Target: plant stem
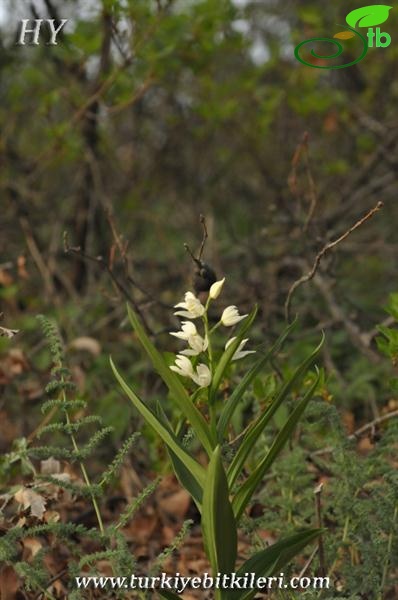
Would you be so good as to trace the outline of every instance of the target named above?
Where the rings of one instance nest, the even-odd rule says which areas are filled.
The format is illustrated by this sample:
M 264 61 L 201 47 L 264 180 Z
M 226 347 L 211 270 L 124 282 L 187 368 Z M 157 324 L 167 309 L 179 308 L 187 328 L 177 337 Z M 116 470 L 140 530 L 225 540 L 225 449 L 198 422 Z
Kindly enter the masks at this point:
M 209 358 L 210 370 L 213 375 L 213 355 L 211 339 L 211 333 L 209 330 L 209 325 L 208 320 L 207 311 L 206 311 L 203 316 L 203 321 L 204 325 L 205 335 L 207 337 L 208 343 L 208 350 L 207 348 Z
M 105 533 L 104 527 L 97 500 L 92 492 L 90 494 L 92 502 L 96 515 L 101 535 L 104 535 Z M 79 461 L 79 465 L 86 485 L 90 488 L 91 484 L 89 477 L 83 462 Z M 74 449 L 77 454 L 79 452 L 79 448 L 73 433 L 70 431 L 70 438 Z M 66 421 L 67 425 L 71 425 L 70 417 L 68 411 L 64 409 Z M 62 393 L 64 403 L 66 401 L 66 395 L 64 389 Z
M 214 403 L 209 403 L 209 411 L 210 423 L 211 433 L 215 436 L 215 440 L 217 437 L 217 418 L 216 409 Z
M 383 591 L 387 580 L 388 570 L 392 548 L 394 532 L 395 526 L 397 521 L 398 513 L 398 504 L 397 504 L 394 511 L 392 527 L 388 539 L 387 552 L 384 566 L 383 571 L 379 594 L 378 600 L 382 600 L 383 595 Z
M 208 308 L 210 301 L 210 296 L 206 304 L 206 308 L 205 312 L 203 316 L 203 321 L 204 325 L 205 335 L 208 341 L 208 347 L 207 349 L 209 361 L 209 367 L 211 372 L 211 376 L 213 376 L 213 353 L 211 339 L 211 333 L 209 330 L 209 325 L 207 313 Z M 208 399 L 209 411 L 210 427 L 212 434 L 216 440 L 217 434 L 217 416 L 215 407 L 213 402 L 210 398 L 210 391 L 209 393 Z

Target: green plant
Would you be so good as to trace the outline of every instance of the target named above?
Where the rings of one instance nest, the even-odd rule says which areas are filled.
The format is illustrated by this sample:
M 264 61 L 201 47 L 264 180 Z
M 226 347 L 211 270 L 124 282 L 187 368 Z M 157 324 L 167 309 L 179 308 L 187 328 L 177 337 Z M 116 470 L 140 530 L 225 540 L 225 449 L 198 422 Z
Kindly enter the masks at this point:
M 141 343 L 168 389 L 172 400 L 182 414 L 175 425 L 170 422 L 163 407 L 158 404 L 156 411 L 147 406 L 127 384 L 111 359 L 111 364 L 118 382 L 135 407 L 163 440 L 167 446 L 173 468 L 180 482 L 190 494 L 199 509 L 205 550 L 214 574 L 255 572 L 258 577 L 273 575 L 320 535 L 320 529 L 305 529 L 284 538 L 272 546 L 261 550 L 249 558 L 240 568 L 236 570 L 238 529 L 243 515 L 264 477 L 287 442 L 316 390 L 319 380 L 319 374 L 315 376 L 308 389 L 296 398 L 292 409 L 266 451 L 249 475 L 245 474 L 247 460 L 277 411 L 293 392 L 298 392 L 301 383 L 320 350 L 322 343 L 303 361 L 291 376 L 278 384 L 271 397 L 265 399 L 265 406 L 246 426 L 245 431 L 232 431 L 231 421 L 245 393 L 256 377 L 279 351 L 295 324 L 288 326 L 270 350 L 265 351 L 260 347 L 256 352 L 258 358 L 236 385 L 228 398 L 222 400 L 222 384 L 233 362 L 254 353 L 243 349 L 249 338 L 244 338 L 256 317 L 256 308 L 247 315 L 240 315 L 235 305 L 227 307 L 214 325 L 210 324 L 209 309 L 212 301 L 218 298 L 225 280 L 212 284 L 205 306 L 192 292 L 185 293 L 185 301 L 175 305 L 179 309 L 175 314 L 189 320 L 183 322 L 181 331 L 171 333 L 189 344 L 177 357 L 174 365 L 169 366 L 163 357 L 150 340 L 136 313 L 128 306 L 129 319 Z M 184 439 L 189 426 L 194 438 L 207 455 L 206 467 L 197 461 L 184 445 Z M 249 600 L 255 596 L 257 590 L 227 591 L 216 589 L 215 599 Z M 221 352 L 216 350 L 216 337 L 220 328 L 233 326 L 240 323 L 240 327 Z M 240 438 L 240 443 L 231 454 L 231 433 Z M 200 318 L 203 328 L 202 336 L 192 321 Z M 158 592 L 166 598 L 177 598 L 175 594 Z M 184 386 L 182 381 L 190 382 Z
M 62 343 L 56 324 L 44 317 L 38 317 L 49 343 L 53 364 L 51 381 L 45 390 L 53 397 L 42 404 L 42 410 L 46 416 L 36 432 L 36 437 L 51 436 L 56 443 L 48 445 L 24 447 L 24 452 L 29 458 L 30 472 L 33 476 L 32 481 L 12 489 L 8 496 L 9 501 L 14 497 L 23 507 L 21 523 L 11 527 L 0 540 L 0 560 L 13 565 L 16 572 L 23 581 L 26 590 L 40 592 L 47 598 L 53 598 L 48 581 L 52 579 L 46 565 L 46 556 L 51 553 L 54 546 L 54 539 L 64 544 L 68 550 L 67 566 L 60 575 L 68 587 L 68 598 L 82 598 L 84 593 L 74 588 L 74 577 L 81 575 L 97 575 L 101 573 L 100 561 L 107 561 L 115 575 L 130 575 L 135 569 L 136 563 L 122 530 L 142 504 L 157 486 L 157 481 L 151 482 L 132 502 L 128 503 L 115 522 L 104 524 L 100 504 L 108 487 L 113 483 L 138 434 L 131 435 L 123 444 L 110 464 L 94 482 L 90 477 L 86 461 L 111 432 L 111 428 L 102 426 L 102 420 L 99 416 L 87 414 L 87 403 L 78 397 L 70 372 L 66 366 Z M 74 520 L 62 522 L 57 511 L 47 509 L 47 505 L 56 505 L 56 499 L 64 493 L 74 502 L 91 502 L 97 523 L 96 527 L 88 527 Z M 21 543 L 31 538 L 40 538 L 42 547 L 32 560 L 21 559 Z M 61 473 L 61 461 L 72 468 L 77 464 L 82 478 L 72 479 L 67 469 Z M 96 427 L 84 444 L 80 442 L 81 432 L 91 427 Z M 178 535 L 176 541 L 163 553 L 166 557 L 180 541 Z M 41 473 L 34 466 L 35 459 L 41 459 Z M 87 546 L 90 550 L 82 551 Z
M 398 484 L 396 466 L 398 459 L 397 437 L 398 433 L 398 414 L 396 409 L 386 413 L 386 406 L 379 418 L 359 429 L 356 434 L 348 435 L 335 404 L 320 400 L 311 403 L 300 429 L 300 436 L 285 455 L 273 466 L 265 485 L 259 492 L 258 499 L 263 508 L 261 516 L 248 522 L 246 526 L 251 533 L 266 527 L 278 533 L 285 528 L 300 527 L 312 514 L 314 505 L 313 486 L 321 477 L 324 484 L 322 495 L 322 518 L 328 529 L 328 534 L 324 541 L 327 573 L 333 583 L 331 590 L 307 590 L 299 596 L 309 600 L 335 600 L 340 597 L 349 600 L 381 600 L 394 597 L 393 588 L 398 567 Z M 377 328 L 381 334 L 377 339 L 378 348 L 391 359 L 393 367 L 397 366 L 398 339 L 396 325 L 398 318 L 398 294 L 391 294 L 387 307 L 390 318 Z M 392 407 L 396 406 L 397 379 L 393 377 L 389 382 L 393 392 Z M 362 437 L 369 436 L 362 448 L 360 453 L 356 445 Z M 379 393 L 383 398 L 383 387 Z

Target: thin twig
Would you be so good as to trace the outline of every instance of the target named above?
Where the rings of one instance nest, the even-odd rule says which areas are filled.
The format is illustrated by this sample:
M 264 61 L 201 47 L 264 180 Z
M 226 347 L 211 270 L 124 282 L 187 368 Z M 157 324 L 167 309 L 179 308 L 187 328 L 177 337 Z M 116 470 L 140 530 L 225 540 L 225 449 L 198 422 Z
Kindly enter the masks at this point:
M 308 212 L 303 229 L 303 231 L 307 231 L 316 209 L 318 201 L 318 196 L 315 182 L 312 175 L 309 158 L 309 154 L 308 141 L 309 137 L 308 132 L 304 140 L 304 156 L 306 173 L 308 185 L 308 191 L 310 200 L 310 204 Z
M 147 79 L 143 83 L 140 88 L 133 93 L 128 99 L 118 104 L 107 106 L 107 110 L 109 114 L 114 114 L 119 112 L 131 106 L 140 99 L 143 98 L 142 97 L 153 83 L 154 83 L 155 79 L 153 75 L 149 75 Z
M 195 257 L 190 247 L 187 243 L 184 243 L 184 247 L 186 251 L 187 251 L 191 258 L 199 268 L 202 267 L 202 261 L 201 261 L 206 242 L 208 238 L 208 232 L 205 218 L 201 213 L 200 218 L 200 222 L 202 226 L 203 230 L 203 237 L 201 243 L 200 249 L 199 250 L 198 257 Z
M 286 321 L 290 321 L 290 306 L 292 297 L 297 288 L 303 284 L 311 280 L 315 275 L 322 259 L 327 252 L 331 250 L 346 239 L 347 237 L 377 213 L 383 206 L 383 202 L 379 201 L 376 206 L 369 211 L 343 234 L 335 240 L 328 243 L 323 247 L 317 255 L 310 271 L 295 281 L 289 290 L 285 304 L 285 315 Z
M 372 421 L 366 424 L 358 429 L 352 434 L 347 437 L 351 441 L 357 439 L 369 430 L 371 430 L 382 423 L 387 421 L 393 418 L 398 417 L 398 410 L 396 410 L 376 418 Z
M 325 277 L 318 272 L 317 272 L 313 279 L 314 284 L 318 289 L 322 295 L 327 305 L 331 315 L 336 321 L 342 323 L 354 347 L 358 348 L 372 364 L 378 364 L 381 359 L 379 354 L 373 350 L 370 346 L 365 343 L 360 329 L 356 322 L 349 318 L 340 305 L 335 295 L 330 281 L 327 281 Z
M 208 233 L 205 216 L 201 214 L 200 217 L 200 222 L 203 228 L 203 236 L 199 252 L 198 259 L 200 261 L 201 261 L 206 242 L 208 238 Z
M 53 576 L 48 582 L 47 585 L 46 590 L 54 583 L 62 577 L 68 572 L 68 571 L 67 567 L 61 571 Z M 39 600 L 42 595 L 44 596 L 44 592 L 40 591 L 36 596 L 34 596 L 33 600 Z
M 304 233 L 307 230 L 315 212 L 318 201 L 318 196 L 315 182 L 312 175 L 309 158 L 309 136 L 308 132 L 304 132 L 302 139 L 297 146 L 291 162 L 291 170 L 288 179 L 288 183 L 291 193 L 300 200 L 301 193 L 299 191 L 297 184 L 297 172 L 302 156 L 304 159 L 304 165 L 308 188 L 308 193 L 310 204 L 303 228 L 302 229 Z
M 163 302 L 156 297 L 135 280 L 131 274 L 131 260 L 128 253 L 128 242 L 123 240 L 123 235 L 118 232 L 114 216 L 110 207 L 106 211 L 106 217 L 112 233 L 113 238 L 123 263 L 124 275 L 126 280 L 154 303 L 166 309 L 173 309 L 172 305 Z M 111 255 L 109 261 L 109 266 L 111 270 L 113 266 L 114 252 L 111 251 Z
M 391 419 L 398 417 L 398 410 L 396 410 L 376 418 L 370 422 L 364 425 L 348 436 L 347 435 L 347 440 L 352 441 L 356 440 L 360 437 L 366 432 L 375 428 L 379 425 Z M 333 453 L 336 448 L 332 446 L 328 446 L 315 451 L 311 453 L 310 458 L 327 454 Z
M 362 333 L 362 338 L 365 345 L 370 346 L 370 345 L 372 341 L 380 332 L 378 328 L 379 327 L 376 327 L 367 332 Z M 381 325 L 385 327 L 388 327 L 394 324 L 396 320 L 393 316 L 388 316 L 387 318 L 382 321 Z
M 28 220 L 25 216 L 20 216 L 19 221 L 25 237 L 26 243 L 35 264 L 43 280 L 46 291 L 46 295 L 52 298 L 55 297 L 55 288 L 51 273 L 44 258 L 41 253 L 34 237 L 31 226 Z
M 322 519 L 322 507 L 321 496 L 323 485 L 321 482 L 314 491 L 315 497 L 315 504 L 317 521 L 317 525 L 320 530 L 323 526 Z M 318 541 L 319 563 L 320 567 L 319 571 L 321 576 L 325 578 L 326 572 L 326 566 L 324 549 L 323 540 L 323 536 L 319 534 Z
M 318 551 L 318 546 L 316 546 L 302 569 L 299 574 L 298 577 L 300 579 L 303 577 L 312 563 Z
M 69 245 L 67 232 L 64 232 L 64 252 L 67 254 L 72 254 L 79 258 L 80 260 L 92 262 L 96 264 L 108 274 L 116 288 L 131 304 L 136 312 L 140 317 L 147 332 L 151 335 L 153 335 L 153 333 L 147 322 L 146 318 L 138 304 L 126 288 L 114 274 L 109 264 L 104 259 L 101 255 L 97 257 L 84 253 L 80 247 L 73 247 Z

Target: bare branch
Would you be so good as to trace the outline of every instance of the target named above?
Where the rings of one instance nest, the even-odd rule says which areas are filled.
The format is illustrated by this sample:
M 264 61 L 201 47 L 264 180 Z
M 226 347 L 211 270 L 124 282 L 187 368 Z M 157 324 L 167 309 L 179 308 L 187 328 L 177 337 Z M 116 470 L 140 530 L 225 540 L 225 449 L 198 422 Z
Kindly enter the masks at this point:
M 108 274 L 116 288 L 131 304 L 141 319 L 147 332 L 153 336 L 153 333 L 147 322 L 146 318 L 143 314 L 141 309 L 133 297 L 124 285 L 114 274 L 108 262 L 106 262 L 102 256 L 92 256 L 84 253 L 80 247 L 73 247 L 69 245 L 67 232 L 64 232 L 64 252 L 75 256 L 80 260 L 92 262 L 96 264 Z
M 322 505 L 321 496 L 323 484 L 321 482 L 314 491 L 315 497 L 315 503 L 317 522 L 317 527 L 321 530 L 323 526 L 322 517 Z M 320 569 L 319 569 L 321 577 L 325 577 L 327 571 L 326 566 L 325 555 L 323 541 L 323 536 L 319 534 L 318 541 L 318 545 L 319 559 Z
M 362 426 L 353 433 L 346 437 L 349 441 L 353 441 L 358 439 L 364 434 L 370 430 L 371 431 L 383 423 L 395 418 L 398 418 L 398 410 L 396 410 L 381 416 Z M 334 452 L 335 448 L 334 446 L 328 446 L 315 451 L 310 454 L 310 458 L 332 453 Z
M 201 214 L 200 217 L 200 223 L 202 224 L 203 230 L 203 236 L 199 252 L 198 258 L 199 262 L 202 258 L 202 257 L 206 242 L 208 238 L 208 233 L 205 216 Z
M 297 170 L 303 155 L 304 165 L 308 188 L 308 193 L 310 204 L 303 228 L 304 233 L 307 230 L 315 212 L 318 200 L 318 196 L 316 186 L 311 171 L 309 157 L 309 136 L 308 132 L 305 132 L 301 141 L 298 145 L 294 153 L 291 163 L 291 170 L 288 179 L 288 183 L 291 193 L 298 198 L 300 195 L 297 184 Z
M 372 217 L 383 207 L 383 203 L 379 201 L 376 206 L 369 211 L 351 227 L 337 239 L 326 244 L 317 255 L 310 271 L 295 281 L 289 290 L 285 304 L 285 315 L 286 321 L 290 321 L 290 307 L 292 296 L 299 286 L 311 280 L 315 275 L 319 267 L 321 261 L 325 254 L 342 242 L 352 233 Z

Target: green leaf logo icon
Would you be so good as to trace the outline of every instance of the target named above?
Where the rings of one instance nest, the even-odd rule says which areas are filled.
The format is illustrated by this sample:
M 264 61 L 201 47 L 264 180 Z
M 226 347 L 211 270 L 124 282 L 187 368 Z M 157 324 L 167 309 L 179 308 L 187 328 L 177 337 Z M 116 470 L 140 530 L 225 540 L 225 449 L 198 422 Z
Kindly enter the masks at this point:
M 350 27 L 372 27 L 384 23 L 388 19 L 389 13 L 392 7 L 385 5 L 371 5 L 365 7 L 359 8 L 352 11 L 346 16 L 346 21 Z

